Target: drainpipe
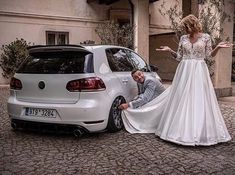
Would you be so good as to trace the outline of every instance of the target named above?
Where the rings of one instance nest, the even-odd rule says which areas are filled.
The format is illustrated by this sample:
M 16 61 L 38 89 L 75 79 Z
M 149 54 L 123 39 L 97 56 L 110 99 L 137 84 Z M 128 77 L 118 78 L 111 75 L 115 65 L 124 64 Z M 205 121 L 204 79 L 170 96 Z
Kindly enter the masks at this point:
M 131 16 L 130 23 L 132 27 L 134 24 L 134 5 L 131 0 L 128 0 L 129 3 L 131 8 Z

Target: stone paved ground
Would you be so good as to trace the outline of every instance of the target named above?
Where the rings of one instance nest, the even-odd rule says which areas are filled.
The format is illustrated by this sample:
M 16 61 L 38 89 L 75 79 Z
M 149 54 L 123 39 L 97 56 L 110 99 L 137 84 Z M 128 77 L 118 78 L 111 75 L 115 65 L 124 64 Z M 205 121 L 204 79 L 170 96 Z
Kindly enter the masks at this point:
M 49 133 L 45 134 L 28 132 L 24 131 L 12 132 L 6 110 L 6 102 L 8 95 L 8 90 L 2 90 L 0 93 L 0 175 L 20 174 L 25 175 L 30 174 L 34 175 L 63 174 L 79 174 L 83 175 L 90 174 L 104 174 L 111 175 L 118 174 L 136 175 L 159 174 L 205 174 L 222 175 L 220 174 L 230 175 L 235 174 L 235 104 L 220 103 L 221 109 L 224 115 L 227 127 L 230 133 L 233 138 L 230 142 L 207 147 L 187 147 L 178 145 L 163 141 L 153 134 L 130 134 L 125 131 L 114 133 L 104 133 L 88 135 L 80 139 L 76 139 L 71 135 L 66 135 Z

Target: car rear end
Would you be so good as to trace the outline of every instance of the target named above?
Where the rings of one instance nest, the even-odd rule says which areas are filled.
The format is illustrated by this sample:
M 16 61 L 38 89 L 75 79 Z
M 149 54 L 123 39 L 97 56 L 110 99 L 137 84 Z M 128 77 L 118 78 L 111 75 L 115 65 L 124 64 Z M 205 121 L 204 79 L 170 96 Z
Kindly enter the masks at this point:
M 8 112 L 11 119 L 13 127 L 22 127 L 27 126 L 40 127 L 44 126 L 48 127 L 63 128 L 72 128 L 72 130 L 81 129 L 86 130 L 90 132 L 104 130 L 107 124 L 108 112 L 102 108 L 105 103 L 109 104 L 108 97 L 105 84 L 101 78 L 96 76 L 94 69 L 93 53 L 83 47 L 73 46 L 68 47 L 60 46 L 36 46 L 29 48 L 29 57 L 26 62 L 25 61 L 10 82 L 10 96 L 8 102 Z

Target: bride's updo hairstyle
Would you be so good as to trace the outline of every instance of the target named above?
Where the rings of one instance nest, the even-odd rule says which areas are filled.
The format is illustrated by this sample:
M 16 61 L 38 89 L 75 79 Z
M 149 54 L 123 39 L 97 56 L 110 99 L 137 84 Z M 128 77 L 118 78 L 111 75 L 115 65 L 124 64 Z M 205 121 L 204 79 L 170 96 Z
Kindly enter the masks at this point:
M 191 33 L 194 32 L 201 32 L 202 30 L 202 26 L 198 18 L 191 14 L 185 17 L 181 20 L 180 27 L 187 32 Z

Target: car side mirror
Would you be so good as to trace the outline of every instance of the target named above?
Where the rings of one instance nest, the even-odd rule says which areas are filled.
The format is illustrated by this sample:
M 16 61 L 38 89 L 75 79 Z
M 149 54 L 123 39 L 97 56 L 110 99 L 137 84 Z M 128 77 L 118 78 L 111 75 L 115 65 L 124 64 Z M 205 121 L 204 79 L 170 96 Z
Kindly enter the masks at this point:
M 151 71 L 155 72 L 159 71 L 158 70 L 157 66 L 153 65 L 150 65 L 150 67 Z

